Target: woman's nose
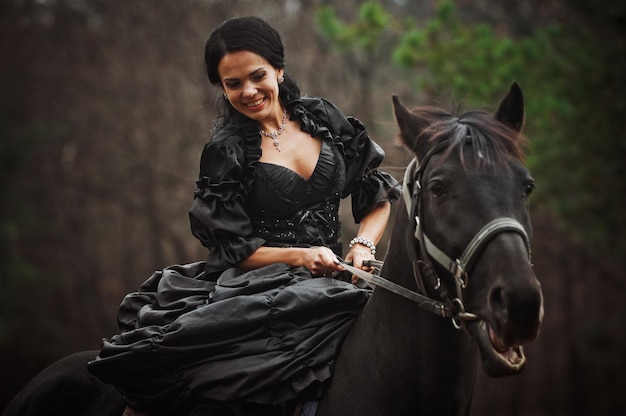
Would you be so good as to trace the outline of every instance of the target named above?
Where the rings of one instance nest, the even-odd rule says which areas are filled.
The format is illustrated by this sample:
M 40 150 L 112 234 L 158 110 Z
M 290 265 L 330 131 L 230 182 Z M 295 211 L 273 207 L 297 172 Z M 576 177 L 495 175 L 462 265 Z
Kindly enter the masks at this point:
M 244 86 L 243 90 L 243 94 L 246 96 L 254 96 L 257 92 L 257 90 L 254 84 L 252 83 L 246 83 Z

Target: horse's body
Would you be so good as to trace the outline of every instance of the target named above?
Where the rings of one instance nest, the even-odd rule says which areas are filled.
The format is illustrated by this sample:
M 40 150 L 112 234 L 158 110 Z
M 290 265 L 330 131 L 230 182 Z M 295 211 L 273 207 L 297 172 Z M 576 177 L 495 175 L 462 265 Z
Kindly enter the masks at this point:
M 2 416 L 58 416 L 65 415 L 88 416 L 121 416 L 125 406 L 124 398 L 114 386 L 102 382 L 87 371 L 87 362 L 95 358 L 100 351 L 95 350 L 81 352 L 62 358 L 46 368 L 28 383 L 13 400 L 5 410 Z
M 319 403 L 318 416 L 357 415 L 463 415 L 469 413 L 476 374 L 476 361 L 480 352 L 485 371 L 492 376 L 512 375 L 522 371 L 525 362 L 520 345 L 531 341 L 537 335 L 542 317 L 542 298 L 540 286 L 533 273 L 529 259 L 530 222 L 526 198 L 532 187 L 532 180 L 520 160 L 518 137 L 523 118 L 523 98 L 515 83 L 494 117 L 480 112 L 470 112 L 455 118 L 441 110 L 424 108 L 411 113 L 394 98 L 396 117 L 405 145 L 414 151 L 421 168 L 407 177 L 412 195 L 399 210 L 381 275 L 404 287 L 426 294 L 435 306 L 425 307 L 382 288 L 377 289 L 348 334 L 336 363 L 334 375 Z M 58 363 L 43 372 L 11 403 L 4 416 L 72 414 L 120 416 L 124 401 L 110 386 L 95 382 L 85 368 L 91 354 L 73 355 L 72 375 L 63 377 Z M 74 378 L 76 395 L 58 405 L 53 374 L 57 381 Z M 464 259 L 468 250 L 467 262 L 461 262 L 464 270 L 447 266 L 445 258 Z M 438 247 L 444 259 L 428 250 L 428 244 Z M 421 227 L 416 231 L 415 216 L 420 218 Z M 107 401 L 95 400 L 97 394 L 105 395 Z M 80 391 L 81 380 L 91 387 Z M 49 411 L 38 412 L 43 402 Z M 58 406 L 57 414 L 49 406 Z M 205 416 L 219 414 L 208 411 Z M 418 181 L 422 188 L 412 186 Z M 440 316 L 432 312 L 441 309 Z

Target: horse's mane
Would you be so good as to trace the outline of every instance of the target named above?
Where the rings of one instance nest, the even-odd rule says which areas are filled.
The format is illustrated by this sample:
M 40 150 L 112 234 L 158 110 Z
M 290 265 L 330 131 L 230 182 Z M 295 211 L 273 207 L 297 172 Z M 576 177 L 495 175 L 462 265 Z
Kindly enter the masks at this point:
M 526 142 L 522 135 L 499 121 L 490 112 L 479 110 L 471 110 L 454 114 L 441 108 L 429 106 L 420 106 L 411 111 L 425 122 L 426 126 L 417 137 L 416 143 L 428 143 L 428 148 L 433 148 L 441 143 L 447 144 L 443 154 L 445 159 L 453 153 L 459 154 L 463 162 L 464 149 L 468 149 L 466 145 L 470 144 L 475 160 L 482 164 L 496 164 L 501 161 L 513 159 L 523 161 L 524 157 L 522 146 Z

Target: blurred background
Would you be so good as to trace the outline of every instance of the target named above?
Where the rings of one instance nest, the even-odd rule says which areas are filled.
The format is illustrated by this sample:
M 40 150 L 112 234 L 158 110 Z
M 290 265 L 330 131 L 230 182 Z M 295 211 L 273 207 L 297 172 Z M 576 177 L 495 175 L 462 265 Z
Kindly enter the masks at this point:
M 203 45 L 215 25 L 236 15 L 256 15 L 269 21 L 284 37 L 288 69 L 307 95 L 325 97 L 363 121 L 388 154 L 384 166 L 399 179 L 410 156 L 396 141 L 397 131 L 391 111 L 391 94 L 398 94 L 407 105 L 427 104 L 493 110 L 515 80 L 525 93 L 527 117 L 524 131 L 530 141 L 527 162 L 539 187 L 530 200 L 535 227 L 533 263 L 544 288 L 546 314 L 540 338 L 527 348 L 528 368 L 520 377 L 492 380 L 479 373 L 473 407 L 474 415 L 615 415 L 626 387 L 626 306 L 626 212 L 622 201 L 626 191 L 626 101 L 623 75 L 626 69 L 626 5 L 623 1 L 561 0 L 381 0 L 376 2 L 307 0 L 168 0 L 3 0 L 0 4 L 0 370 L 0 409 L 42 368 L 66 354 L 100 347 L 101 338 L 116 333 L 116 310 L 124 294 L 137 288 L 153 271 L 169 265 L 204 259 L 204 249 L 189 231 L 188 216 L 202 148 L 214 129 L 214 104 L 221 93 L 208 84 L 203 65 Z M 345 240 L 354 234 L 348 209 L 343 210 Z

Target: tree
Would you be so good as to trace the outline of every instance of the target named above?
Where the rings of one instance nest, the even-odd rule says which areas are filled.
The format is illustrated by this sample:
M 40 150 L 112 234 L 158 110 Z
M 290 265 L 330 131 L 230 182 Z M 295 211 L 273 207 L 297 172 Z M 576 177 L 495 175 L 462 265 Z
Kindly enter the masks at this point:
M 380 4 L 373 2 L 365 2 L 358 8 L 358 17 L 353 23 L 349 24 L 340 20 L 331 6 L 325 6 L 319 9 L 316 14 L 316 21 L 321 32 L 331 43 L 344 58 L 344 62 L 349 68 L 348 73 L 357 74 L 356 102 L 360 104 L 361 116 L 366 122 L 374 119 L 373 93 L 376 89 L 374 83 L 378 72 L 386 67 L 377 63 L 388 61 L 390 40 L 396 23 Z
M 626 67 L 626 53 L 622 36 L 614 35 L 616 42 L 604 42 L 590 26 L 556 24 L 536 29 L 533 33 L 517 39 L 497 32 L 488 24 L 465 24 L 456 16 L 454 1 L 441 1 L 436 16 L 423 27 L 413 27 L 403 33 L 393 52 L 394 60 L 400 67 L 410 68 L 417 73 L 415 85 L 430 97 L 442 100 L 446 97 L 453 96 L 474 106 L 494 102 L 514 79 L 520 82 L 527 96 L 527 123 L 525 131 L 532 141 L 529 163 L 539 185 L 536 201 L 557 214 L 565 228 L 599 254 L 608 254 L 613 260 L 622 261 L 622 253 L 626 252 L 626 212 L 616 195 L 626 194 L 626 147 L 620 125 L 615 122 L 626 109 L 626 100 L 620 75 Z

